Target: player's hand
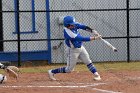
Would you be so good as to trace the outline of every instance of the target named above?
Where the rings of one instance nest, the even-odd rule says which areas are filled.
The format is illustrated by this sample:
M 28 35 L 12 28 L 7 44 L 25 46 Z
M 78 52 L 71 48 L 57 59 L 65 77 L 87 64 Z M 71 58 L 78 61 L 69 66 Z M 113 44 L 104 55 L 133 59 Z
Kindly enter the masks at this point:
M 95 40 L 101 40 L 102 37 L 99 33 L 96 37 L 95 35 Z
M 103 37 L 100 35 L 96 36 L 94 36 L 90 37 L 90 40 L 99 40 Z
M 99 36 L 100 34 L 95 30 L 93 30 L 95 36 Z

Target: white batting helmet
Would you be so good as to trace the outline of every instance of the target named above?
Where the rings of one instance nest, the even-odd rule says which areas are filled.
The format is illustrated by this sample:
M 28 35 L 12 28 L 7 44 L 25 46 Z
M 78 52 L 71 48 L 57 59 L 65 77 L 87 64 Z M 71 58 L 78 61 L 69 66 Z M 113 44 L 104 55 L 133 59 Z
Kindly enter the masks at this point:
M 0 74 L 0 83 L 6 82 L 7 81 L 7 77 L 4 75 Z

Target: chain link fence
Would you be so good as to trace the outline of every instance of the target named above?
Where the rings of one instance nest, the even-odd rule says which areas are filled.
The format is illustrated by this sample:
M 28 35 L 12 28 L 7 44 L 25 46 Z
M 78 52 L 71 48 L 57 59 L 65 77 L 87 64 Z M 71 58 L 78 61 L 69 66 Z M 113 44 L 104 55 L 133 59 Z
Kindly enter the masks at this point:
M 77 22 L 87 25 L 95 29 L 108 41 L 118 49 L 118 53 L 115 53 L 110 49 L 103 43 L 101 41 L 89 42 L 84 43 L 84 45 L 90 55 L 90 57 L 93 62 L 114 61 L 140 61 L 139 55 L 140 57 L 139 50 L 140 52 L 139 46 L 140 36 L 139 31 L 140 23 L 139 25 L 140 19 L 139 15 L 140 7 L 140 0 L 40 0 L 1 0 L 1 10 L 0 14 L 1 20 L 0 35 L 0 61 L 18 61 L 20 66 L 20 62 L 25 61 L 46 61 L 46 60 L 50 63 L 66 63 L 66 56 L 65 51 L 66 47 L 64 43 L 63 31 L 62 18 L 67 15 L 74 16 Z M 92 36 L 92 34 L 85 31 L 80 30 L 79 32 L 84 36 Z

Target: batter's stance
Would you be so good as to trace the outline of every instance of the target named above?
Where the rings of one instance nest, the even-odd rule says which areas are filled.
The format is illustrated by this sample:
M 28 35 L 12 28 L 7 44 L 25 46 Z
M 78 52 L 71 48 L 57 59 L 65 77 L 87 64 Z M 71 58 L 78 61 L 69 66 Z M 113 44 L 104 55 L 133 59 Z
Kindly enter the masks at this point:
M 100 76 L 97 71 L 94 65 L 93 65 L 91 60 L 90 60 L 88 52 L 87 52 L 82 43 L 88 41 L 96 40 L 101 38 L 101 35 L 97 34 L 96 36 L 89 37 L 85 37 L 81 36 L 79 32 L 78 33 L 78 29 L 81 29 L 92 32 L 92 29 L 89 27 L 75 22 L 75 18 L 72 16 L 65 16 L 63 22 L 64 20 L 64 33 L 65 43 L 67 47 L 66 51 L 67 55 L 67 66 L 65 67 L 58 68 L 56 69 L 48 70 L 49 78 L 52 80 L 57 80 L 54 78 L 54 74 L 61 73 L 68 73 L 72 71 L 73 71 L 74 68 L 77 62 L 77 60 L 78 58 L 82 60 L 87 66 L 90 71 L 94 74 L 94 80 L 101 80 Z

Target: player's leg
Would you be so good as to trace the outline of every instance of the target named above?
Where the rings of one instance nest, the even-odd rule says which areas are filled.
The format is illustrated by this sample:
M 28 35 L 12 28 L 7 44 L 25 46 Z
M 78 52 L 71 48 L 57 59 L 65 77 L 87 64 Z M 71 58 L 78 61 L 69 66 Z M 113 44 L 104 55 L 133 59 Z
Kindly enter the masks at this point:
M 97 80 L 101 80 L 100 76 L 97 71 L 96 67 L 92 64 L 92 61 L 91 61 L 88 53 L 84 47 L 82 47 L 82 50 L 80 54 L 79 59 L 81 59 L 87 66 L 90 71 L 95 75 L 94 79 Z
M 48 71 L 50 79 L 55 80 L 57 79 L 54 78 L 54 74 L 61 73 L 68 73 L 72 71 L 73 71 L 74 68 L 77 62 L 77 59 L 79 55 L 79 52 L 77 52 L 70 48 L 68 48 L 66 52 L 67 56 L 67 65 L 68 66 L 54 69 Z

